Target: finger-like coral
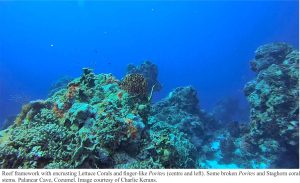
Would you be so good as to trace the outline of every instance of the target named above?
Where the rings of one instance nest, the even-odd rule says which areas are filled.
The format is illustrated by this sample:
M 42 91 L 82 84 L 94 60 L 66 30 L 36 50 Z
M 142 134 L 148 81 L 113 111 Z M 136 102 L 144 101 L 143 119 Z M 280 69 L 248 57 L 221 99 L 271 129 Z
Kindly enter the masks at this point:
M 158 80 L 158 66 L 149 61 L 146 61 L 140 65 L 136 66 L 129 64 L 127 68 L 127 74 L 140 74 L 144 76 L 147 81 L 148 85 L 148 93 L 150 93 L 153 88 L 153 91 L 157 91 L 161 90 L 162 86 L 160 82 Z
M 148 93 L 148 89 L 147 91 L 148 86 L 147 82 L 143 75 L 139 74 L 129 74 L 125 76 L 125 77 L 122 81 L 120 85 L 122 89 L 128 92 L 129 94 L 137 96 L 146 97 Z

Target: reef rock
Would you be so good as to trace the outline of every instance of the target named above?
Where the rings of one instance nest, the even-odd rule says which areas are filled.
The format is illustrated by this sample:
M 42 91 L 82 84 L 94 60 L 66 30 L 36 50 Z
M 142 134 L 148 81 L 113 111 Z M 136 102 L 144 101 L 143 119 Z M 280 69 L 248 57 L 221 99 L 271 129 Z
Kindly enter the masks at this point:
M 299 167 L 299 120 L 299 87 L 298 83 L 299 79 L 299 53 L 289 45 L 284 43 L 273 43 L 271 44 L 263 45 L 257 49 L 255 59 L 251 62 L 252 70 L 258 73 L 256 79 L 247 83 L 244 90 L 250 105 L 250 117 L 251 123 L 250 134 L 250 142 L 259 148 L 260 154 L 269 160 L 270 167 L 283 168 L 290 168 Z

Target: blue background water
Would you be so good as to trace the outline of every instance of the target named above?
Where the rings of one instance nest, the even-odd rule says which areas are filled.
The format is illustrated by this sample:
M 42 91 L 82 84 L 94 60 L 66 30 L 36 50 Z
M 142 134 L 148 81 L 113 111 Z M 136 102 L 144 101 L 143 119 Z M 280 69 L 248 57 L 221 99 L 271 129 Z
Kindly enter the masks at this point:
M 244 101 L 242 89 L 245 83 L 255 77 L 249 67 L 249 60 L 253 58 L 255 49 L 262 44 L 277 41 L 285 41 L 298 48 L 298 1 L 290 1 L 262 2 L 256 1 L 244 2 L 240 1 L 198 2 L 87 2 L 82 0 L 70 2 L 0 2 L 0 122 L 10 115 L 17 113 L 20 109 L 20 103 L 11 99 L 13 95 L 33 99 L 46 98 L 50 85 L 61 77 L 67 75 L 74 77 L 81 75 L 81 68 L 88 66 L 93 67 L 96 73 L 109 72 L 120 78 L 125 74 L 127 63 L 133 63 L 138 64 L 147 59 L 151 60 L 159 66 L 160 73 L 159 78 L 164 86 L 163 90 L 155 98 L 161 98 L 177 86 L 192 85 L 196 87 L 199 93 L 201 107 L 209 111 L 219 99 L 231 95 L 239 96 Z

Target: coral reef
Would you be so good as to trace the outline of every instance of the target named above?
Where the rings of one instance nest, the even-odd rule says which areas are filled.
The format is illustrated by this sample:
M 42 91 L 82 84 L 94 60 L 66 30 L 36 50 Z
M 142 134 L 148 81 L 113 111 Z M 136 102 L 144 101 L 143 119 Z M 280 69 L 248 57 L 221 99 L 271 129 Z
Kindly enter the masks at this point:
M 188 135 L 169 124 L 162 122 L 149 125 L 148 116 L 150 112 L 150 102 L 144 98 L 147 93 L 146 82 L 142 75 L 134 74 L 128 76 L 121 82 L 109 74 L 95 75 L 89 68 L 84 68 L 82 76 L 71 81 L 67 87 L 58 91 L 45 101 L 41 100 L 31 102 L 23 107 L 21 112 L 16 119 L 13 125 L 0 133 L 0 168 L 7 168 L 152 168 L 190 168 L 195 167 L 196 148 L 189 140 Z
M 251 68 L 258 74 L 255 79 L 246 84 L 244 91 L 250 105 L 250 123 L 242 123 L 235 121 L 229 113 L 240 113 L 238 101 L 231 99 L 221 101 L 212 115 L 200 109 L 199 101 L 196 90 L 191 86 L 179 87 L 174 90 L 165 98 L 151 105 L 151 95 L 154 90 L 158 91 L 161 86 L 157 80 L 157 67 L 148 61 L 138 67 L 130 66 L 127 74 L 121 82 L 111 74 L 94 74 L 92 70 L 84 67 L 82 76 L 62 85 L 46 100 L 38 100 L 30 102 L 24 106 L 12 125 L 0 132 L 0 168 L 129 168 L 278 168 L 299 168 L 299 154 L 299 95 L 299 88 L 298 84 L 299 76 L 299 52 L 288 45 L 283 43 L 274 43 L 261 46 L 257 49 L 255 59 L 251 61 Z
M 149 61 L 145 61 L 145 62 L 138 66 L 134 66 L 133 64 L 129 64 L 127 68 L 127 74 L 142 74 L 145 78 L 147 80 L 148 86 L 148 93 L 150 93 L 152 89 L 152 86 L 154 91 L 158 91 L 161 90 L 162 86 L 158 80 L 158 67 L 154 64 Z
M 201 146 L 206 137 L 210 135 L 209 130 L 217 127 L 216 122 L 212 117 L 208 115 L 204 112 L 200 111 L 199 106 L 199 102 L 196 90 L 190 86 L 185 87 L 181 87 L 177 88 L 169 94 L 166 98 L 161 101 L 157 102 L 152 108 L 149 123 L 160 123 L 164 122 L 175 127 L 182 132 L 186 133 L 189 136 L 190 140 L 197 148 Z
M 298 163 L 299 151 L 298 153 L 299 145 L 299 101 L 299 87 L 298 83 L 299 79 L 299 52 L 288 45 L 284 43 L 273 43 L 271 44 L 263 45 L 257 49 L 255 59 L 251 62 L 252 70 L 258 73 L 256 79 L 247 83 L 244 90 L 250 104 L 250 116 L 251 122 L 250 135 L 252 139 L 252 143 L 259 146 L 259 150 L 263 156 L 269 159 L 275 159 L 271 162 L 270 167 L 279 167 L 290 168 L 299 167 Z M 289 158 L 295 159 L 289 162 Z
M 251 61 L 251 68 L 258 74 L 255 79 L 247 83 L 244 89 L 245 93 L 250 105 L 250 123 L 246 124 L 234 122 L 229 123 L 216 131 L 212 138 L 208 139 L 207 143 L 201 148 L 202 155 L 198 159 L 198 164 L 200 168 L 299 168 L 299 162 L 299 93 L 299 87 L 298 83 L 299 79 L 299 52 L 288 45 L 284 43 L 272 43 L 259 47 L 256 51 L 255 59 Z
M 130 101 L 130 94 L 120 88 L 119 83 L 112 75 L 95 75 L 90 69 L 84 68 L 82 77 L 75 79 L 69 83 L 67 88 L 61 89 L 45 101 L 35 101 L 25 105 L 12 126 L 1 132 L 1 136 L 0 165 L 4 168 L 92 168 L 111 167 L 115 166 L 112 157 L 121 150 L 125 153 L 133 152 L 138 152 L 142 142 L 143 129 L 145 126 L 143 118 L 139 114 L 140 111 L 145 112 L 142 106 L 149 105 L 147 100 L 140 100 L 136 99 L 134 103 Z M 119 96 L 122 91 L 122 97 Z M 124 148 L 120 147 L 128 147 L 128 149 Z

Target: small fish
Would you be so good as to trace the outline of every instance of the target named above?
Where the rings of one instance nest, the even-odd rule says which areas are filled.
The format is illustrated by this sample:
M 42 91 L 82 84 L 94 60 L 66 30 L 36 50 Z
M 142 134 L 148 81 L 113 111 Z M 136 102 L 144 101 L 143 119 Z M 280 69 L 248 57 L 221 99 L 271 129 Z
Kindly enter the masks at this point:
M 31 99 L 29 96 L 23 93 L 19 93 L 21 94 L 15 94 L 9 95 L 9 96 L 8 100 L 16 103 L 21 104 L 28 103 Z

